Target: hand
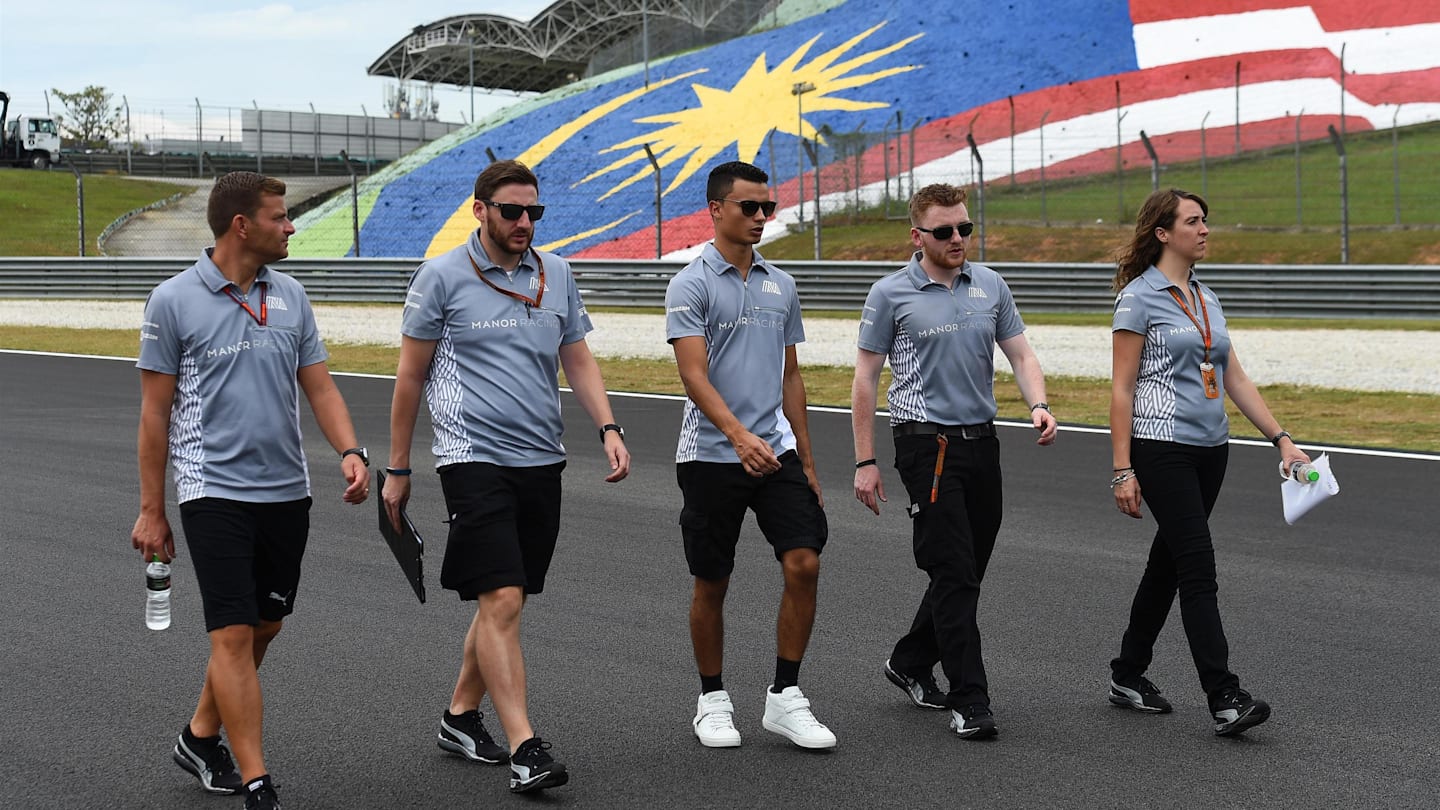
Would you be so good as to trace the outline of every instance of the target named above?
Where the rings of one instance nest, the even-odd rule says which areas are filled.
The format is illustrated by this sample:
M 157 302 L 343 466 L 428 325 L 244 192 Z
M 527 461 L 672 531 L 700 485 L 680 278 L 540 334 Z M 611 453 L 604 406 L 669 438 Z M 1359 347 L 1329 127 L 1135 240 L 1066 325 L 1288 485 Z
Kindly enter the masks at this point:
M 744 431 L 739 438 L 732 442 L 736 453 L 746 473 L 754 477 L 759 477 L 779 471 L 781 465 L 770 445 L 759 437 L 748 431 Z
M 1058 422 L 1047 408 L 1036 408 L 1031 411 L 1032 423 L 1036 430 L 1040 431 L 1040 436 L 1037 441 L 1037 445 L 1046 446 L 1053 444 L 1058 434 Z
M 1133 476 L 1126 481 L 1113 487 L 1114 496 L 1118 508 L 1125 514 L 1133 518 L 1140 519 L 1142 516 L 1140 486 L 1137 479 Z
M 610 463 L 611 473 L 603 479 L 609 483 L 619 482 L 628 476 L 630 465 L 630 454 L 622 438 L 614 430 L 604 432 L 605 440 L 604 449 Z
M 401 523 L 400 512 L 406 505 L 410 496 L 411 475 L 391 475 L 386 477 L 381 497 L 385 505 L 387 515 L 396 531 L 400 531 Z
M 169 563 L 173 560 L 175 548 L 173 533 L 164 512 L 153 514 L 142 511 L 139 516 L 132 530 L 132 546 L 140 551 L 145 561 L 151 561 L 157 554 L 162 562 Z
M 820 507 L 824 509 L 824 498 L 818 478 L 816 474 L 812 463 L 804 466 L 804 471 L 808 485 L 811 490 L 816 496 Z
M 364 503 L 369 494 L 369 481 L 368 468 L 357 454 L 352 454 L 342 458 L 342 471 L 348 484 L 343 496 L 344 502 L 352 504 Z
M 878 466 L 873 464 L 856 469 L 854 481 L 855 497 L 875 514 L 880 515 L 879 503 L 887 502 L 884 491 L 882 478 Z
M 1313 460 L 1305 453 L 1291 440 L 1288 437 L 1281 440 L 1280 450 L 1282 458 L 1282 469 L 1288 473 L 1289 470 L 1293 463 L 1300 462 L 1309 463 Z

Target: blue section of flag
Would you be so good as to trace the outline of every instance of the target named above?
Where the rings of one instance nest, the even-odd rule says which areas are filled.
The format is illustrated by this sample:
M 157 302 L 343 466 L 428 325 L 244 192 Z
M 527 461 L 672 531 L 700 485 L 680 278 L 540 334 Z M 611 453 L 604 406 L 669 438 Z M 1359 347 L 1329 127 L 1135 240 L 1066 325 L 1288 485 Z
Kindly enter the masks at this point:
M 853 71 L 862 74 L 905 65 L 922 67 L 832 95 L 855 100 L 885 102 L 889 108 L 852 112 L 806 113 L 806 120 L 817 128 L 828 124 L 834 131 L 879 130 L 901 112 L 905 127 L 945 118 L 993 101 L 1066 83 L 1137 70 L 1128 3 L 1117 0 L 1059 0 L 1005 3 L 854 0 L 832 10 L 781 29 L 727 42 L 650 68 L 651 83 L 694 70 L 706 72 L 645 95 L 587 127 L 535 167 L 547 213 L 537 228 L 537 245 L 600 227 L 634 211 L 637 215 L 623 225 L 568 246 L 559 252 L 569 254 L 653 224 L 653 183 L 647 178 L 597 203 L 599 197 L 640 168 L 634 164 L 583 183 L 578 181 L 628 152 L 598 153 L 605 148 L 661 128 L 664 124 L 637 124 L 634 120 L 698 106 L 692 83 L 730 90 L 762 52 L 768 70 L 818 34 L 803 61 L 808 61 L 883 21 L 886 25 L 852 48 L 841 60 L 876 50 L 916 34 L 924 35 L 900 50 Z M 644 85 L 639 72 L 601 87 L 560 100 L 480 134 L 385 186 L 363 228 L 362 241 L 369 255 L 421 256 L 442 226 L 469 195 L 476 175 L 488 163 L 487 146 L 500 158 L 514 158 L 563 125 L 604 102 Z M 733 144 L 663 200 L 667 218 L 704 207 L 704 182 L 711 166 L 737 157 Z M 779 132 L 773 137 L 774 159 L 763 145 L 754 162 L 782 183 L 797 176 L 796 138 Z

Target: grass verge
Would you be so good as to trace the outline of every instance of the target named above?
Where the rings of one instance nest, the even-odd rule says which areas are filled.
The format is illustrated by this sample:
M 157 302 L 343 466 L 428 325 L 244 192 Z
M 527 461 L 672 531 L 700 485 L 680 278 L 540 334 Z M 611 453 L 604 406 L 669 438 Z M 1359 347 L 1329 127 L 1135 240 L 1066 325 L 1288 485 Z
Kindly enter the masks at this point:
M 1290 385 L 1260 386 L 1263 394 L 1286 428 L 1303 442 L 1310 443 L 1440 452 L 1440 396 L 1384 392 L 1356 392 Z M 135 356 L 137 340 L 135 330 L 82 330 L 52 327 L 0 326 L 0 348 L 113 356 Z M 1047 380 L 1047 396 L 1057 416 L 1064 424 L 1108 425 L 1109 380 L 1050 376 Z M 610 390 L 679 395 L 683 393 L 673 362 L 661 360 L 600 360 Z M 397 348 L 369 345 L 329 344 L 331 370 L 360 373 L 393 374 L 399 354 Z M 805 367 L 804 371 L 810 405 L 848 407 L 853 370 L 847 367 Z M 1001 419 L 1027 419 L 1027 409 L 1010 375 L 1000 375 L 995 384 Z M 1250 423 L 1229 403 L 1233 436 L 1260 438 Z M 882 379 L 881 408 L 889 378 L 888 369 Z
M 75 178 L 67 170 L 37 171 L 25 169 L 0 169 L 0 210 L 7 212 L 0 220 L 0 256 L 74 256 L 78 254 L 78 225 Z M 188 188 L 167 183 L 133 180 L 118 176 L 84 175 L 86 254 L 95 255 L 95 239 L 109 224 L 127 212 L 166 198 Z

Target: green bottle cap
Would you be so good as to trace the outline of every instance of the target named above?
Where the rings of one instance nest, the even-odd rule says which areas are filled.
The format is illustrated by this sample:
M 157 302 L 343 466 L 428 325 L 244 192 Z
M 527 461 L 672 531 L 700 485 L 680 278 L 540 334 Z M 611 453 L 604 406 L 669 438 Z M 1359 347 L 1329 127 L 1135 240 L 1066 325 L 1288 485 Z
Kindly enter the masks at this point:
M 158 553 L 156 553 L 152 555 L 152 562 L 160 562 L 159 558 Z
M 1306 480 L 1311 483 L 1316 482 L 1320 480 L 1320 475 L 1318 471 L 1312 470 L 1307 473 Z

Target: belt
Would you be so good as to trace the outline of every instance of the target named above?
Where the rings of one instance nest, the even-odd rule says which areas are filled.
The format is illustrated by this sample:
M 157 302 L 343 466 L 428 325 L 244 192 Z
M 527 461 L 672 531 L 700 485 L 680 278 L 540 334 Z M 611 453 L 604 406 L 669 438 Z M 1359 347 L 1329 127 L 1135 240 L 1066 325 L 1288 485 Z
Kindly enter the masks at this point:
M 914 436 L 927 436 L 944 435 L 948 438 L 956 438 L 966 440 L 974 440 L 996 436 L 993 420 L 985 423 L 970 425 L 945 425 L 928 422 L 904 422 L 892 426 L 893 437 Z

